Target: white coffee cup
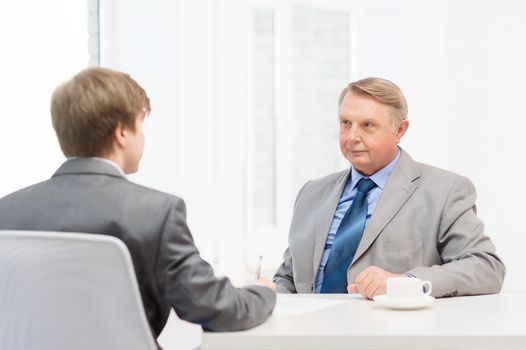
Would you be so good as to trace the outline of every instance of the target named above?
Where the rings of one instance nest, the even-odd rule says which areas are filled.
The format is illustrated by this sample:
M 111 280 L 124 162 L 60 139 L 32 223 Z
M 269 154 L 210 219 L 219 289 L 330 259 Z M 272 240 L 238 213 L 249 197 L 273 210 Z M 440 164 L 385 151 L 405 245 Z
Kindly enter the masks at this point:
M 417 278 L 409 277 L 393 277 L 387 279 L 387 284 L 386 293 L 389 298 L 396 299 L 416 299 L 420 298 L 424 296 L 430 296 L 432 289 L 432 285 L 430 281 L 423 281 Z

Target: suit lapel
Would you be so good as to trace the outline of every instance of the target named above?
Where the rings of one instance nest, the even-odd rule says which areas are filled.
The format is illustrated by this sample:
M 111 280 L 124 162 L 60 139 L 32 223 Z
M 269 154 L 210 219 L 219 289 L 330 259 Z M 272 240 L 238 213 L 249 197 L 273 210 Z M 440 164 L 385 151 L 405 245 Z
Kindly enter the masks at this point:
M 337 207 L 350 175 L 350 169 L 342 172 L 335 182 L 326 186 L 320 200 L 319 206 L 321 209 L 316 217 L 315 232 L 315 240 L 313 260 L 313 268 L 314 278 L 316 278 L 317 273 L 324 250 L 325 245 L 331 224 Z
M 420 173 L 416 164 L 406 152 L 402 150 L 402 153 L 399 162 L 390 176 L 385 188 L 365 229 L 363 236 L 353 260 L 353 263 L 363 255 L 381 232 L 401 208 L 418 186 L 419 182 Z

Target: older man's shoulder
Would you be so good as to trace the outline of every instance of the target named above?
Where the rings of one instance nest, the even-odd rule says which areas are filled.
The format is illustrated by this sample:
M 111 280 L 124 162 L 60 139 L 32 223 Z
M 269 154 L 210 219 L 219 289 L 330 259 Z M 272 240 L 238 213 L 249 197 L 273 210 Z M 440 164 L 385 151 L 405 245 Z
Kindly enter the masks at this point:
M 449 170 L 423 163 L 417 163 L 421 176 L 421 184 L 425 187 L 427 187 L 435 192 L 441 190 L 447 192 L 451 190 L 454 186 L 465 188 L 474 188 L 472 181 L 467 177 Z
M 332 185 L 340 183 L 345 180 L 348 176 L 350 170 L 346 168 L 346 170 L 341 171 L 327 175 L 317 178 L 311 180 L 306 183 L 305 186 L 312 187 L 324 187 L 328 185 Z
M 465 176 L 449 170 L 435 166 L 420 162 L 416 162 L 423 177 L 429 177 L 439 179 L 445 181 L 453 181 L 453 182 L 457 181 L 461 178 L 465 178 Z

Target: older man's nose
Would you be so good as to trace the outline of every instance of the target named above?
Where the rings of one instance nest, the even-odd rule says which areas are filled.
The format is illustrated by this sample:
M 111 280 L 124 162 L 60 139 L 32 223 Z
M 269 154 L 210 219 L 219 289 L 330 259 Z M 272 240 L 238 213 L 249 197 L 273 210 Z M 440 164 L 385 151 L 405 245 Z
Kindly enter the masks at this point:
M 345 138 L 346 142 L 356 143 L 360 141 L 361 139 L 361 134 L 356 126 L 353 125 L 350 129 L 346 131 Z

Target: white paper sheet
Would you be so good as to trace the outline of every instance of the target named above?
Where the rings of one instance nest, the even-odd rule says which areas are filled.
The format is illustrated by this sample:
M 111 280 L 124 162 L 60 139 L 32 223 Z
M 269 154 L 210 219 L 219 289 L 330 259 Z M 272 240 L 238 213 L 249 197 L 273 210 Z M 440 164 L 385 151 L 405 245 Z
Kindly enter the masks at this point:
M 308 313 L 330 307 L 342 304 L 347 302 L 347 300 L 321 299 L 307 297 L 289 296 L 283 294 L 278 296 L 276 307 L 274 311 L 275 314 L 288 315 L 296 315 Z

